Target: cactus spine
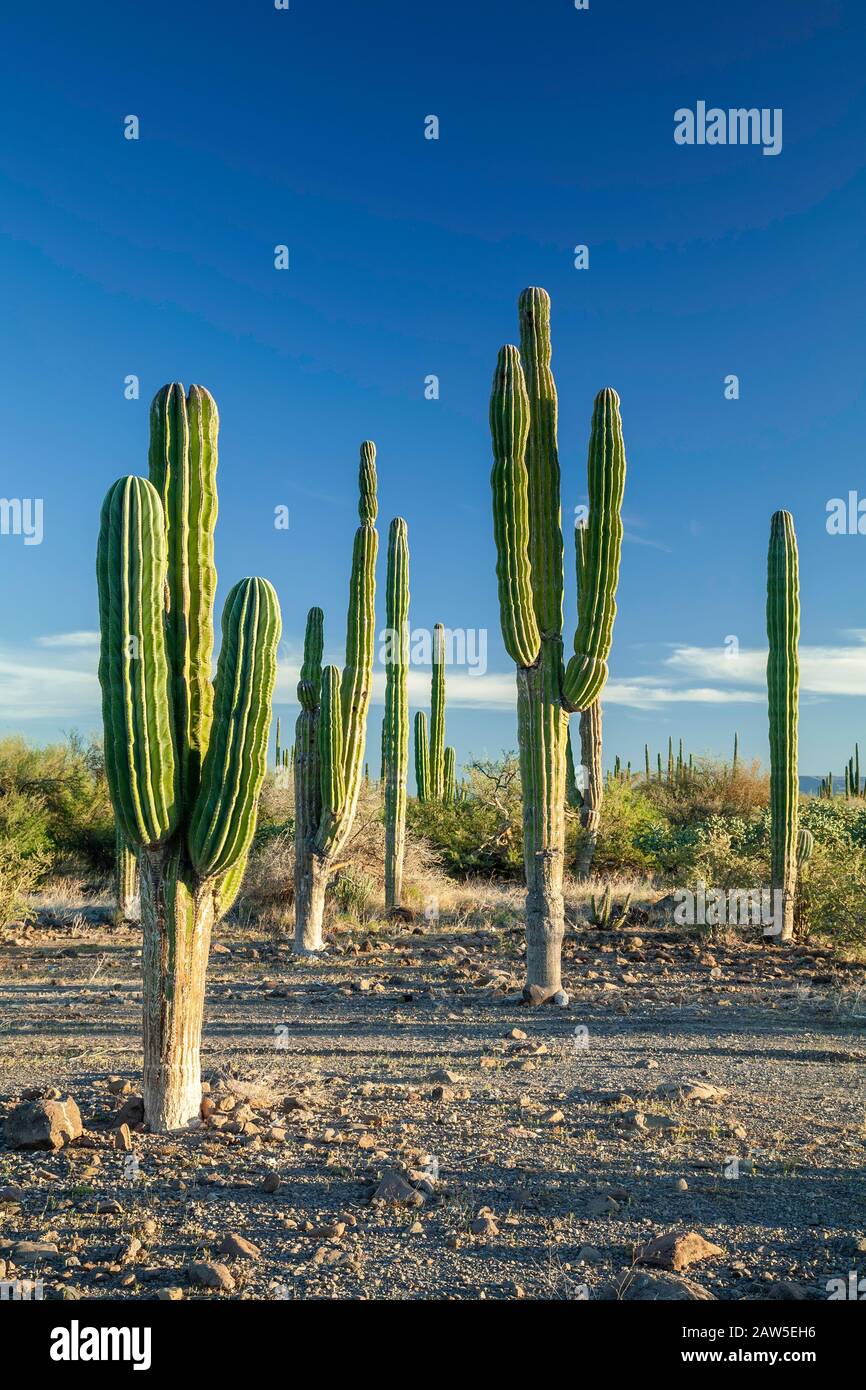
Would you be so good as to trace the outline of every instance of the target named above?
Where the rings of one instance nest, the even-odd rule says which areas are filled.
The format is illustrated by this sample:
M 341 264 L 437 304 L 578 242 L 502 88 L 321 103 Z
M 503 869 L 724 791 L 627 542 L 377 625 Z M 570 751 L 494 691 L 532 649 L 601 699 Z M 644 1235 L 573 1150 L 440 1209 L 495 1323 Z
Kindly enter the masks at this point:
M 779 511 L 772 516 L 768 555 L 767 626 L 769 645 L 767 676 L 771 770 L 770 794 L 771 812 L 772 888 L 782 894 L 782 916 L 781 941 L 792 939 L 797 865 L 798 797 L 798 711 L 799 677 L 798 649 L 800 618 L 798 555 L 793 519 L 789 512 Z
M 526 998 L 540 1003 L 561 991 L 561 947 L 564 930 L 563 875 L 566 744 L 569 712 L 589 710 L 604 686 L 613 627 L 622 533 L 620 511 L 626 471 L 617 393 L 606 388 L 595 398 L 588 464 L 589 515 L 579 589 L 574 654 L 563 667 L 563 551 L 557 435 L 557 396 L 550 365 L 550 302 L 546 291 L 530 287 L 520 297 L 521 349 L 508 345 L 500 351 L 493 383 L 490 418 L 494 462 L 491 478 L 501 624 L 505 646 L 517 666 L 519 743 L 524 814 L 524 852 L 527 886 Z
M 152 1131 L 182 1128 L 198 1116 L 201 1098 L 200 1047 L 205 971 L 213 923 L 228 909 L 240 883 L 255 824 L 257 798 L 265 772 L 280 619 L 276 593 L 266 581 L 251 577 L 237 583 L 225 599 L 217 677 L 212 681 L 215 521 L 218 416 L 213 398 L 202 388 L 172 384 L 158 392 L 151 409 L 150 479 L 123 477 L 111 487 L 103 504 L 97 558 L 101 637 L 99 676 L 102 688 L 107 778 L 119 828 L 126 841 L 138 849 L 143 937 L 144 1115 Z
M 304 954 L 322 950 L 325 894 L 331 871 L 353 823 L 361 786 L 366 725 L 371 693 L 375 629 L 375 567 L 378 550 L 375 445 L 368 441 L 361 445 L 359 476 L 359 524 L 355 536 L 350 580 L 345 663 L 342 675 L 335 666 L 322 669 L 323 613 L 318 607 L 309 611 L 298 693 L 301 709 L 296 726 L 295 753 L 295 951 Z
M 389 645 L 386 673 L 385 716 L 383 733 L 385 777 L 385 901 L 388 908 L 401 907 L 405 835 L 409 734 L 408 705 L 409 626 L 409 553 L 406 521 L 396 517 L 390 524 L 388 545 L 386 591 L 386 623 Z
M 116 831 L 115 856 L 115 897 L 116 903 L 115 924 L 120 925 L 139 921 L 140 909 L 137 852 L 126 841 L 118 825 Z

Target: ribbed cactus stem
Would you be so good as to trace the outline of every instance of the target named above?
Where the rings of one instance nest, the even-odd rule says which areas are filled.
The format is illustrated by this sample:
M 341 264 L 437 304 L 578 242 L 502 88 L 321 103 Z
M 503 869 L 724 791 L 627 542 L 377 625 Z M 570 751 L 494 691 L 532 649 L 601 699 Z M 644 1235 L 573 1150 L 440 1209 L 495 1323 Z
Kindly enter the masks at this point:
M 445 707 L 445 641 L 443 624 L 437 623 L 433 627 L 432 654 L 430 745 L 429 764 L 430 794 L 431 800 L 442 801 L 444 792 Z
M 650 754 L 648 744 L 645 744 L 645 780 L 648 785 L 651 780 Z
M 332 869 L 354 821 L 363 778 L 363 758 L 372 681 L 375 634 L 375 568 L 378 548 L 375 446 L 368 440 L 361 445 L 359 472 L 359 526 L 355 534 L 349 590 L 345 665 L 341 675 L 334 666 L 322 672 L 322 610 L 311 610 L 305 643 L 305 657 L 298 689 L 301 707 L 296 733 L 296 776 L 295 951 L 304 954 L 324 949 L 323 927 L 325 892 Z
M 798 785 L 798 720 L 799 668 L 798 649 L 800 618 L 798 555 L 793 519 L 788 512 L 778 511 L 772 517 L 768 555 L 767 626 L 769 645 L 767 668 L 771 774 L 770 783 L 772 874 L 772 888 L 782 894 L 781 941 L 789 941 L 793 934 L 794 899 L 797 873 Z
M 278 769 L 282 764 L 281 733 L 280 719 L 278 715 L 276 723 L 275 752 L 275 765 Z
M 115 846 L 115 899 L 116 903 L 115 922 L 118 925 L 139 921 L 140 915 L 137 852 L 127 843 L 118 825 L 116 829 Z
M 443 800 L 446 805 L 453 805 L 456 798 L 456 751 L 453 747 L 449 746 L 444 749 L 444 781 Z
M 181 1128 L 197 1118 L 201 1099 L 200 1046 L 205 970 L 213 922 L 230 907 L 242 879 L 266 763 L 280 618 L 275 592 L 265 580 L 247 578 L 233 587 L 226 600 L 216 680 L 212 680 L 214 571 L 213 536 L 216 514 L 217 409 L 208 391 L 172 384 L 158 392 L 151 410 L 150 480 L 128 477 L 112 485 L 103 504 L 97 560 L 101 637 L 100 664 L 108 783 L 119 829 L 139 858 L 143 939 L 144 1115 L 154 1132 Z
M 586 878 L 590 872 L 597 843 L 603 797 L 602 758 L 602 720 L 601 701 L 597 699 L 580 717 L 581 762 L 583 766 L 586 785 L 582 790 L 582 804 L 580 812 L 580 820 L 583 834 L 578 846 L 575 867 L 578 878 Z
M 409 730 L 408 699 L 409 640 L 409 555 L 407 525 L 403 518 L 394 518 L 389 529 L 386 582 L 386 630 L 388 639 L 383 737 L 383 752 L 385 769 L 385 902 L 388 909 L 400 907 L 402 902 L 403 863 L 405 848 Z
M 738 742 L 738 732 L 735 732 L 733 753 L 732 770 L 735 774 L 736 773 L 738 766 L 739 743 Z
M 414 749 L 416 792 L 419 802 L 423 804 L 429 800 L 429 747 L 427 733 L 427 720 L 424 711 L 418 711 L 415 716 L 414 725 Z

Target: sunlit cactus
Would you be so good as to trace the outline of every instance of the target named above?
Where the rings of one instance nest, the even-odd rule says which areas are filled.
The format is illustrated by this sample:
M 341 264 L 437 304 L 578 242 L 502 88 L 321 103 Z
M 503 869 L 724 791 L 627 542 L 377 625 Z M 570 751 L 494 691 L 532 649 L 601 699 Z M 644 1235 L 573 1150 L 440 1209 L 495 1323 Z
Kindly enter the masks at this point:
M 371 692 L 375 635 L 375 568 L 378 548 L 375 445 L 367 440 L 361 447 L 359 474 L 359 525 L 355 534 L 349 591 L 345 666 L 341 674 L 335 666 L 322 669 L 323 639 L 322 609 L 311 609 L 308 619 L 298 694 L 301 707 L 295 736 L 295 952 L 307 954 L 324 948 L 323 926 L 326 888 L 333 868 L 353 824 L 362 783 L 363 757 Z
M 123 477 L 110 488 L 103 505 L 97 559 L 101 638 L 99 674 L 102 689 L 107 778 L 120 833 L 139 854 L 143 937 L 144 1115 L 152 1131 L 180 1129 L 197 1118 L 201 1099 L 200 1046 L 205 971 L 213 923 L 228 909 L 239 887 L 255 826 L 257 801 L 265 771 L 280 618 L 277 596 L 267 580 L 243 579 L 226 596 L 216 680 L 212 678 L 215 520 L 218 416 L 213 398 L 202 388 L 172 384 L 158 392 L 151 409 L 150 479 Z
M 118 825 L 116 829 L 115 846 L 115 924 L 120 925 L 138 921 L 140 917 L 140 905 L 137 851 L 128 844 Z
M 769 647 L 767 670 L 771 774 L 770 778 L 772 887 L 782 895 L 781 941 L 788 941 L 793 937 L 794 906 L 797 872 L 797 842 L 799 793 L 798 770 L 798 731 L 800 602 L 797 542 L 792 515 L 779 510 L 772 517 L 768 555 L 767 624 Z
M 561 997 L 561 947 L 564 930 L 563 875 L 566 742 L 569 712 L 588 710 L 600 695 L 608 674 L 622 538 L 621 508 L 626 468 L 617 392 L 607 388 L 598 393 L 594 405 L 587 468 L 589 510 L 582 556 L 578 560 L 578 615 L 573 654 L 565 667 L 562 642 L 564 581 L 557 426 L 557 395 L 550 364 L 550 300 L 544 289 L 529 288 L 519 296 L 521 346 L 505 345 L 499 353 L 489 408 L 494 463 L 491 476 L 501 626 L 505 648 L 518 667 L 518 730 L 524 810 L 524 857 L 527 881 L 527 940 L 525 997 L 532 1002 Z
M 383 759 L 385 770 L 385 899 L 388 909 L 401 907 L 403 868 L 405 846 L 409 727 L 408 704 L 409 633 L 409 555 L 407 525 L 403 518 L 394 518 L 389 530 L 386 583 L 386 631 L 388 640 L 383 738 Z

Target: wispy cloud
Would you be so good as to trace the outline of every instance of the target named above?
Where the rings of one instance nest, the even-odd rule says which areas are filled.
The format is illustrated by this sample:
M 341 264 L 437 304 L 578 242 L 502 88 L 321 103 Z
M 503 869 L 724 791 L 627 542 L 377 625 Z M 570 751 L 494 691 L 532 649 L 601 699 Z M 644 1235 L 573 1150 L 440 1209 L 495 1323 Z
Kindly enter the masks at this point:
M 101 639 L 98 631 L 81 631 L 77 632 L 64 633 L 41 636 L 36 639 L 36 644 L 41 647 L 50 648 L 82 649 L 97 648 Z

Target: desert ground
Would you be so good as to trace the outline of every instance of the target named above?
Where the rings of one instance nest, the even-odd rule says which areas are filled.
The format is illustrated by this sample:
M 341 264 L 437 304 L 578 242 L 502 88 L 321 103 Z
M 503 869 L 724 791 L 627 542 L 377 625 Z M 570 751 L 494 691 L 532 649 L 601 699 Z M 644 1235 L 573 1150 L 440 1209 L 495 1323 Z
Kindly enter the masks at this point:
M 584 890 L 570 891 L 563 974 L 570 996 L 568 1007 L 525 1008 L 519 1001 L 523 932 L 518 888 L 482 886 L 435 922 L 419 914 L 385 924 L 333 923 L 327 955 L 300 959 L 268 924 L 228 920 L 217 929 L 208 973 L 202 1062 L 205 1079 L 202 1126 L 176 1136 L 149 1135 L 140 1127 L 140 931 L 113 925 L 107 901 L 41 907 L 31 924 L 7 930 L 0 945 L 0 1275 L 40 1281 L 44 1298 L 165 1299 L 827 1299 L 833 1284 L 866 1266 L 866 968 L 807 945 L 788 948 L 676 928 L 667 909 L 637 890 L 625 926 L 607 931 L 588 925 Z M 14 1111 L 29 1099 L 70 1096 L 80 1110 L 83 1134 L 57 1151 L 10 1147 Z

